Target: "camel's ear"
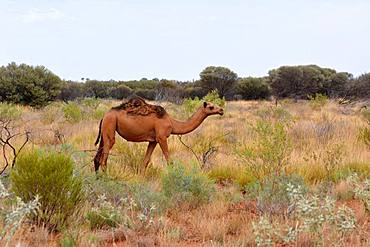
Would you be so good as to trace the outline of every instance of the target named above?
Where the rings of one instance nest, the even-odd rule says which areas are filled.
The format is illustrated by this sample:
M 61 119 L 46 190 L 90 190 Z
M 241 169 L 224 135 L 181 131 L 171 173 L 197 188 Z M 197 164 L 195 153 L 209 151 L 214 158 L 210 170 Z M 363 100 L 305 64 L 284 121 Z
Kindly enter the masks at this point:
M 204 102 L 203 105 L 205 109 L 207 106 L 207 102 Z

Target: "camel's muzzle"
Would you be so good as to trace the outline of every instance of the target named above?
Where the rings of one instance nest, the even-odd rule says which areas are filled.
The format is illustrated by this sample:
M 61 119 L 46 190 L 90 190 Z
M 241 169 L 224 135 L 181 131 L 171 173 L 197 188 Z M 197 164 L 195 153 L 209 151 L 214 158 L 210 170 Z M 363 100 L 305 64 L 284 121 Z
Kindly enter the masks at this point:
M 220 115 L 222 116 L 224 113 L 223 109 L 220 109 L 219 114 Z

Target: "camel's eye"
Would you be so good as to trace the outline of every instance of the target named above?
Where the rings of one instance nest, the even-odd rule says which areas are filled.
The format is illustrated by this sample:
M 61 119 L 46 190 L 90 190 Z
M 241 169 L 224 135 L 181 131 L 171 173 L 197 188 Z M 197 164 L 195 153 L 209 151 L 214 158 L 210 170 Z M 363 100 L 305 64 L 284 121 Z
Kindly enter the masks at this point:
M 210 106 L 209 109 L 212 110 L 215 108 L 212 106 Z

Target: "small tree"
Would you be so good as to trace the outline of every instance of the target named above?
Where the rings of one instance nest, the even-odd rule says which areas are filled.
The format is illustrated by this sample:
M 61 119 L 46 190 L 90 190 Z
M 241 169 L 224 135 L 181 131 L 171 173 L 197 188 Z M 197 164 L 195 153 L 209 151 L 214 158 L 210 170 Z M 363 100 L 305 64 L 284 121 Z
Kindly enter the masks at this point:
M 200 73 L 200 86 L 208 92 L 212 90 L 217 89 L 221 97 L 223 97 L 230 98 L 234 89 L 237 79 L 238 78 L 236 73 L 227 68 L 223 67 L 220 67 L 210 66 L 206 68 Z
M 5 67 L 5 66 L 0 67 L 0 101 L 5 101 L 18 104 L 23 104 L 38 107 L 44 106 L 56 98 L 59 94 L 63 85 L 61 79 L 43 66 L 37 66 L 35 67 L 24 64 L 18 65 L 14 62 Z

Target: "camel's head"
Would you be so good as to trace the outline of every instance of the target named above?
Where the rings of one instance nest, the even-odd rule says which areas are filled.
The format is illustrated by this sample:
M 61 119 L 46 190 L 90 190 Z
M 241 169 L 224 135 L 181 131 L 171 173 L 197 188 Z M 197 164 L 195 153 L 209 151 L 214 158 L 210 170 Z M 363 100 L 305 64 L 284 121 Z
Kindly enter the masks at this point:
M 224 113 L 223 109 L 220 107 L 216 106 L 213 104 L 209 102 L 204 102 L 203 105 L 203 111 L 208 115 L 213 115 L 218 114 L 222 116 Z

